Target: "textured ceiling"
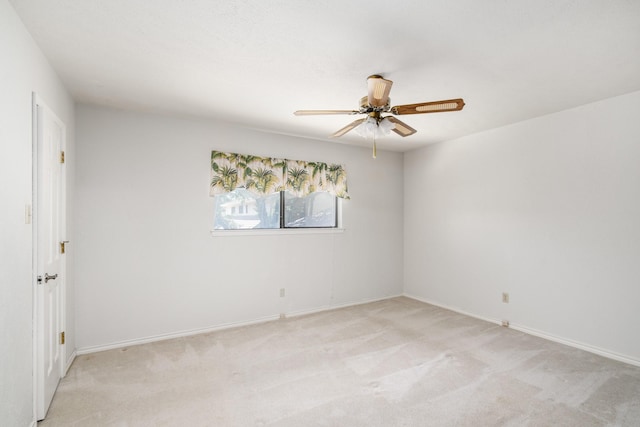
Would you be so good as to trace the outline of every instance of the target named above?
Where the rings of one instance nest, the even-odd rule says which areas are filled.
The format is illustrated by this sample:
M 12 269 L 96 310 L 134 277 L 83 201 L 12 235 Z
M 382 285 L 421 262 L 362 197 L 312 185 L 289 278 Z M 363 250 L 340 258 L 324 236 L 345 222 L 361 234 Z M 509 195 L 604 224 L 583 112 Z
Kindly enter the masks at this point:
M 390 104 L 395 105 L 463 97 L 467 105 L 462 112 L 403 116 L 403 120 L 419 132 L 404 139 L 394 134 L 377 142 L 381 148 L 403 151 L 430 143 L 447 140 L 640 89 L 640 0 L 512 0 L 387 1 L 375 0 L 233 0 L 9 0 L 77 102 L 129 109 L 213 118 L 271 132 L 323 139 L 356 118 L 352 116 L 293 116 L 296 109 L 354 109 L 366 91 L 366 76 L 376 73 L 394 81 Z M 333 142 L 369 145 L 354 131 Z

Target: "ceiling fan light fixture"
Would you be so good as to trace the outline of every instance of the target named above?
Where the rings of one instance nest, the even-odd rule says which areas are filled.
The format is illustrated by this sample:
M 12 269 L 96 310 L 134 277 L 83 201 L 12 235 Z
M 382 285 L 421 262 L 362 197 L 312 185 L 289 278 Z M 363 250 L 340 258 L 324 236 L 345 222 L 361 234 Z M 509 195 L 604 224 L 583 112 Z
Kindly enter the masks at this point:
M 395 126 L 387 117 L 384 117 L 383 119 L 379 121 L 378 125 L 378 129 L 385 135 L 389 135 L 391 131 Z
M 389 121 L 386 117 L 379 121 L 378 121 L 373 117 L 369 117 L 354 129 L 358 134 L 366 139 L 377 139 L 389 135 L 391 131 L 395 125 Z
M 366 139 L 372 138 L 376 137 L 375 136 L 377 125 L 374 119 L 369 117 L 355 128 L 356 133 Z

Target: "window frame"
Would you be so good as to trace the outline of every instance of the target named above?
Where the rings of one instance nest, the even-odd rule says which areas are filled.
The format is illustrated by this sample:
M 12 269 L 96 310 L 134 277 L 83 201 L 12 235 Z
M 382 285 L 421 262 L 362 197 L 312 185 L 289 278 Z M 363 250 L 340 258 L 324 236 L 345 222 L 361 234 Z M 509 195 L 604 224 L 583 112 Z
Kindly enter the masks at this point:
M 285 197 L 286 190 L 280 190 L 279 195 L 280 212 L 279 215 L 279 228 L 261 228 L 227 229 L 219 229 L 211 228 L 210 233 L 214 236 L 245 235 L 266 235 L 289 234 L 314 234 L 341 233 L 345 230 L 342 225 L 342 199 L 334 195 L 330 195 L 334 198 L 335 204 L 335 225 L 329 226 L 297 227 L 287 227 L 285 224 Z M 215 211 L 216 203 L 214 197 L 214 219 L 213 223 L 215 227 Z

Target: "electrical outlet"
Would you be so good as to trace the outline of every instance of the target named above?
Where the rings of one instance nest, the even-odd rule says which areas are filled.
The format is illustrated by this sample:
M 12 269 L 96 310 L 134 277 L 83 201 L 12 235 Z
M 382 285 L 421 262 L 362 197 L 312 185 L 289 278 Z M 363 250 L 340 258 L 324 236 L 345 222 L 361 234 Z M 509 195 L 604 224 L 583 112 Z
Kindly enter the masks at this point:
M 509 294 L 505 292 L 503 292 L 502 295 L 502 302 L 505 303 L 509 303 Z
M 281 288 L 280 291 L 280 295 L 281 299 L 283 297 L 285 297 L 285 288 Z

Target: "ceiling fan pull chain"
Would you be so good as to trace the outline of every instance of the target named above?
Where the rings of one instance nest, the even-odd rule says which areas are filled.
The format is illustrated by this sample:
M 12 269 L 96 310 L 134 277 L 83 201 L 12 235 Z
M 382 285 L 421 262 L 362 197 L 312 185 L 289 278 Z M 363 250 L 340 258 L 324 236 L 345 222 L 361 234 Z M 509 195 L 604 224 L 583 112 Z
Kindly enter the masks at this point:
M 373 153 L 372 157 L 375 159 L 377 158 L 377 154 L 376 141 L 375 134 L 373 137 Z

